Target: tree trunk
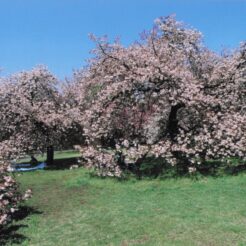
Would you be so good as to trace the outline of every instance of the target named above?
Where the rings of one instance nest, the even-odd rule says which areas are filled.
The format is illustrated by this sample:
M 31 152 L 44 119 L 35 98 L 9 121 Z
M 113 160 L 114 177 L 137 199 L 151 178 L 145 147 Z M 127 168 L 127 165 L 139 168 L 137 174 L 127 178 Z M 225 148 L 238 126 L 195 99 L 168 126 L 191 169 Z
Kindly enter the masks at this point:
M 178 110 L 185 107 L 186 106 L 182 103 L 180 103 L 176 105 L 171 107 L 171 110 L 168 121 L 167 130 L 172 140 L 174 140 L 174 139 L 178 133 L 179 132 L 178 123 L 177 114 Z
M 47 149 L 47 165 L 53 165 L 54 159 L 54 150 L 53 146 L 48 146 Z

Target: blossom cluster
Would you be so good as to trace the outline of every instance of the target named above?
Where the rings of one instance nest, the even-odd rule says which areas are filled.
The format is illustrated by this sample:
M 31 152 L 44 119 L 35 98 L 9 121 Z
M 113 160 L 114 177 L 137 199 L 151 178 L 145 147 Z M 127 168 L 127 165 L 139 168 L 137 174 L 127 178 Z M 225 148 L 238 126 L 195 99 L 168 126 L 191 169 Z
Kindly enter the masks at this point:
M 19 193 L 18 185 L 14 179 L 8 172 L 8 164 L 4 162 L 1 162 L 0 165 L 0 228 L 7 223 L 10 219 L 12 214 L 18 209 L 18 205 L 20 201 L 26 200 L 31 196 L 32 192 L 29 188 L 24 194 Z

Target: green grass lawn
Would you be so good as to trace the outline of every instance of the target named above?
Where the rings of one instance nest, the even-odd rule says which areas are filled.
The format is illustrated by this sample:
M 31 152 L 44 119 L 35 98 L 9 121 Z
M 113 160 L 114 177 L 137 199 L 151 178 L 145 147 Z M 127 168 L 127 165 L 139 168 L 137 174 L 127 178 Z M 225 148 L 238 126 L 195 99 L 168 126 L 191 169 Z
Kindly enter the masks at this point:
M 88 172 L 83 169 L 53 171 L 49 170 L 26 173 L 18 177 L 21 184 L 22 189 L 33 188 L 33 198 L 24 204 L 33 210 L 28 216 L 14 223 L 11 236 L 8 242 L 12 245 L 17 245 L 14 241 L 18 241 L 22 245 L 57 245 L 61 246 L 86 245 L 92 246 L 97 245 L 121 246 L 136 245 L 162 246 L 171 245 L 189 246 L 196 245 L 246 245 L 246 174 L 241 174 L 237 176 L 226 176 L 218 178 L 203 178 L 199 180 L 194 180 L 187 178 L 159 180 L 138 180 L 119 181 L 112 179 L 102 179 L 90 176 Z
M 73 158 L 80 157 L 81 155 L 78 151 L 72 150 L 65 150 L 63 151 L 54 151 L 54 159 L 57 160 Z M 34 157 L 40 162 L 42 162 L 46 160 L 46 154 L 38 154 Z M 18 160 L 17 163 L 28 163 L 30 160 L 30 156 L 28 156 L 24 158 Z

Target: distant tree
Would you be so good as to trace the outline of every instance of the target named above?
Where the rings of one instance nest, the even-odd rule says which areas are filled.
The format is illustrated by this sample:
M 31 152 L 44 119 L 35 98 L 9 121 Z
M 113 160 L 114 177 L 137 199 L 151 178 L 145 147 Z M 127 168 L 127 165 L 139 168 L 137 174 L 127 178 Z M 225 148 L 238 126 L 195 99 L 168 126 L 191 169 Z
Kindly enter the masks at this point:
M 17 156 L 26 153 L 31 153 L 34 151 L 44 151 L 47 147 L 48 153 L 48 161 L 52 162 L 53 145 L 59 146 L 63 143 L 60 142 L 64 129 L 69 125 L 69 119 L 63 116 L 63 112 L 65 107 L 57 88 L 57 79 L 44 67 L 37 67 L 30 71 L 26 72 L 22 72 L 5 79 L 2 83 L 0 87 L 0 149 L 8 158 Z
M 63 102 L 63 117 L 66 118 L 69 123 L 64 128 L 64 130 L 62 136 L 62 140 L 64 148 L 68 148 L 66 149 L 72 148 L 76 145 L 83 145 L 85 142 L 85 138 L 83 135 L 83 125 L 81 122 L 81 116 L 83 113 L 83 109 L 82 111 L 78 101 L 77 100 L 77 84 L 72 81 L 65 81 L 67 82 L 62 84 L 62 89 L 61 94 Z

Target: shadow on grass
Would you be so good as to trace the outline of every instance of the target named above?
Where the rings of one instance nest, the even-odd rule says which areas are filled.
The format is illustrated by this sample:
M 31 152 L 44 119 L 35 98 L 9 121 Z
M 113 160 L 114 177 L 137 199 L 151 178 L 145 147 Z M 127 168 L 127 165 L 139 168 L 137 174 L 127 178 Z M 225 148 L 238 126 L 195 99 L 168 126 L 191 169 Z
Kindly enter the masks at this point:
M 151 179 L 159 178 L 163 179 L 188 177 L 191 176 L 188 171 L 188 166 L 180 165 L 171 166 L 171 165 L 161 158 L 154 159 L 150 158 L 146 158 L 146 160 L 140 165 L 131 165 L 121 167 L 124 174 L 123 180 L 127 179 L 130 177 L 136 177 L 137 179 L 148 178 L 153 178 Z M 196 166 L 198 175 L 215 177 L 216 178 L 225 175 L 237 175 L 241 173 L 246 171 L 246 162 L 238 159 L 233 159 L 230 163 L 226 163 L 222 161 L 218 160 L 209 161 L 201 165 Z M 78 162 L 79 157 L 74 157 L 66 158 L 68 157 L 61 159 L 55 159 L 53 165 L 49 165 L 44 169 L 49 170 L 65 170 L 70 169 L 71 165 L 76 165 L 81 166 Z M 99 176 L 93 172 L 92 172 L 91 176 Z M 119 179 L 122 180 L 122 178 Z
M 70 165 L 78 165 L 78 158 L 76 157 L 70 157 L 72 158 L 55 159 L 52 165 L 48 165 L 45 169 L 52 170 L 63 170 L 68 169 L 72 166 Z M 21 163 L 17 163 L 20 164 L 25 164 L 30 162 L 19 162 Z M 39 164 L 41 163 L 40 161 Z
M 238 175 L 246 171 L 246 162 L 242 160 L 238 159 L 231 159 L 227 162 L 222 162 L 224 161 L 218 160 L 208 161 L 204 163 L 199 165 L 195 165 L 197 171 L 194 173 L 189 173 L 189 166 L 182 163 L 172 166 L 161 158 L 154 159 L 150 158 L 146 158 L 140 165 L 133 165 L 126 167 L 124 171 L 126 178 L 133 175 L 139 179 L 145 178 L 149 178 L 153 179 L 158 178 L 163 179 L 188 177 L 197 178 L 204 176 L 208 176 L 216 178 L 226 175 Z
M 209 176 L 218 177 L 222 175 L 237 175 L 241 173 L 246 171 L 246 162 L 239 162 L 235 164 L 227 164 L 220 161 L 213 161 L 213 163 L 210 163 L 206 165 L 201 166 L 197 168 L 199 172 L 200 173 L 205 176 Z
M 55 162 L 51 165 L 47 166 L 47 169 L 50 170 L 63 170 L 68 169 L 72 166 L 70 165 L 78 165 L 78 158 L 74 158 L 73 156 L 73 158 L 57 159 L 53 161 Z
M 22 228 L 28 227 L 27 225 L 23 224 L 19 223 L 21 224 L 11 224 L 3 228 L 0 228 L 0 244 L 1 246 L 8 245 L 16 244 L 20 244 L 24 241 L 28 239 L 27 237 L 17 232 Z M 18 211 L 15 212 L 12 216 L 13 221 L 18 222 L 33 214 L 41 214 L 43 213 L 31 207 L 27 206 L 21 206 Z

